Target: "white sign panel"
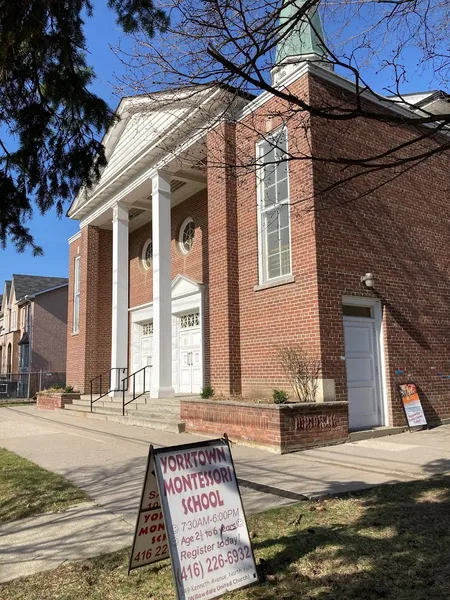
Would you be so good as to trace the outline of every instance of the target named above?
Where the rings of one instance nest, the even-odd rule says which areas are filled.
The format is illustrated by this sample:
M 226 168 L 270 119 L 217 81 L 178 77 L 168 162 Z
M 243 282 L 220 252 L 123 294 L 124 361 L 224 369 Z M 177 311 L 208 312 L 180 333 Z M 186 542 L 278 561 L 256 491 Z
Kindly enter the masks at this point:
M 169 557 L 168 543 L 163 512 L 160 504 L 160 500 L 154 468 L 153 448 L 150 447 L 146 473 L 133 543 L 131 553 L 129 565 L 129 571 L 133 569 L 154 563 Z
M 257 581 L 256 567 L 229 445 L 223 440 L 214 440 L 208 442 L 155 450 L 155 465 L 169 539 L 173 571 L 179 600 L 207 600 L 221 595 L 230 590 L 241 588 Z

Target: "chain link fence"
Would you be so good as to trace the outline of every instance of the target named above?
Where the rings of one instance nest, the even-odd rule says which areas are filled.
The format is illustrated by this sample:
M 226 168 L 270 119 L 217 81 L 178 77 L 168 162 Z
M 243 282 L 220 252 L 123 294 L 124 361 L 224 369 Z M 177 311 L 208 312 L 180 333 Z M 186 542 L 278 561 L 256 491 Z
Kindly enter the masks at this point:
M 34 399 L 38 391 L 50 388 L 61 388 L 66 386 L 66 372 L 44 371 L 38 372 L 32 372 L 0 374 L 0 402 L 12 399 Z

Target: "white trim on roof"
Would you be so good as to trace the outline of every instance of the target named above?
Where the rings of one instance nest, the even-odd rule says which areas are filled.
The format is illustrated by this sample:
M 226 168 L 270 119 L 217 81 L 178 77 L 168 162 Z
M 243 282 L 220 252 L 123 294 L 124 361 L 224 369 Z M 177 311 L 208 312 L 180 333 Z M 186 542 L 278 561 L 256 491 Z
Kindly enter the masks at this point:
M 348 79 L 315 63 L 306 62 L 289 76 L 284 79 L 278 87 L 282 90 L 307 73 L 318 76 L 322 79 L 346 90 L 354 93 L 356 89 L 356 84 Z M 387 97 L 385 98 L 378 95 L 371 91 L 359 86 L 361 97 L 382 105 L 386 109 L 391 110 L 401 115 L 410 118 L 416 114 L 419 118 L 421 116 L 410 108 L 406 108 L 401 100 L 394 100 Z M 238 121 L 242 120 L 269 100 L 275 97 L 271 92 L 265 91 L 254 100 L 244 107 L 238 116 Z M 424 124 L 433 127 L 434 123 Z
M 74 234 L 74 235 L 69 238 L 68 239 L 68 243 L 69 245 L 81 237 L 81 231 L 79 231 Z

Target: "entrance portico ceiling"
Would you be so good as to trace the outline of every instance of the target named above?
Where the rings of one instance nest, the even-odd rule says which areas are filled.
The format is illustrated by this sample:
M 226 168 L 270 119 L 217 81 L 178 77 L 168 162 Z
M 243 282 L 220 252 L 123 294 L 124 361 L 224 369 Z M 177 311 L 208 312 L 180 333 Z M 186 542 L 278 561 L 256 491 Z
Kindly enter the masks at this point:
M 233 90 L 216 85 L 184 88 L 167 93 L 160 92 L 143 96 L 129 97 L 122 99 L 117 110 L 118 120 L 106 134 L 103 141 L 108 162 L 98 182 L 90 189 L 82 188 L 68 210 L 68 216 L 81 221 L 98 222 L 101 214 L 109 211 L 118 200 L 129 205 L 135 220 L 141 220 L 139 210 L 146 211 L 151 210 L 151 186 L 149 178 L 155 170 L 163 169 L 172 173 L 172 205 L 176 204 L 206 186 L 206 153 L 205 140 L 208 130 L 231 112 L 238 112 L 249 102 L 249 98 L 238 94 Z

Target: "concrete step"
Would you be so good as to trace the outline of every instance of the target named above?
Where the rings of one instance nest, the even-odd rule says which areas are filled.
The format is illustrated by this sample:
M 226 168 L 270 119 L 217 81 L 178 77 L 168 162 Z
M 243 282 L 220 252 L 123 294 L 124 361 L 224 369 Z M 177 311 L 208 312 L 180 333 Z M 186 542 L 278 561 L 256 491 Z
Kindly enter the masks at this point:
M 351 431 L 349 434 L 349 441 L 353 442 L 370 439 L 388 436 L 398 434 L 408 430 L 408 426 L 401 426 L 391 427 L 378 427 L 371 429 L 355 431 Z
M 68 405 L 63 409 L 56 410 L 64 411 L 66 415 L 82 418 L 114 422 L 129 425 L 140 426 L 173 433 L 183 433 L 185 430 L 185 424 L 175 419 L 163 419 L 158 416 L 153 416 L 152 413 L 147 413 L 135 411 L 131 414 L 127 414 L 124 416 L 119 412 L 113 409 L 105 409 L 102 411 L 96 410 L 91 413 L 90 410 L 79 406 L 77 407 L 73 405 L 68 410 Z
M 181 400 L 198 400 L 202 398 L 198 395 L 193 394 L 189 395 L 176 394 L 175 397 L 169 398 L 159 398 L 161 399 L 151 398 L 148 394 L 144 394 L 138 397 L 134 402 L 139 403 L 148 403 L 163 402 L 168 405 L 179 405 Z M 111 397 L 106 395 L 96 402 L 107 401 L 117 401 L 122 402 L 122 395 Z M 90 395 L 81 395 L 81 400 L 90 401 Z M 125 399 L 131 399 L 131 395 L 127 394 Z M 94 394 L 94 401 L 96 397 Z
M 180 402 L 167 402 L 164 398 L 163 400 L 155 399 L 150 399 L 146 402 L 139 402 L 140 398 L 127 404 L 126 409 L 135 411 L 136 410 L 151 410 L 155 412 L 171 413 L 180 415 Z M 122 410 L 122 399 L 114 398 L 109 399 L 101 399 L 93 403 L 93 408 L 117 408 Z M 91 402 L 87 399 L 83 398 L 73 400 L 72 406 L 88 407 L 90 410 Z
M 98 404 L 104 402 L 116 402 L 122 404 L 123 399 L 122 395 L 111 397 L 107 395 L 97 400 L 95 395 L 93 396 L 94 404 Z M 133 403 L 140 404 L 147 404 L 150 400 L 149 396 L 142 395 L 135 399 Z M 90 396 L 82 395 L 80 401 L 83 402 L 90 402 Z M 131 400 L 132 395 L 126 395 L 125 397 L 126 401 Z M 155 399 L 152 400 L 154 403 Z
M 90 404 L 66 404 L 64 410 L 73 411 L 88 412 L 92 411 L 91 410 Z M 97 406 L 94 403 L 93 408 L 93 412 L 100 412 L 104 411 L 106 413 L 112 412 L 110 413 L 122 412 L 122 405 L 116 405 L 108 407 Z
M 130 408 L 132 405 L 125 407 L 125 415 L 132 416 L 141 417 L 145 419 L 153 419 L 169 421 L 180 421 L 180 414 L 176 412 L 163 410 L 162 406 L 160 410 L 154 410 L 153 407 L 146 405 L 141 405 L 140 409 Z M 123 408 L 122 405 L 115 404 L 110 406 L 97 406 L 97 403 L 92 406 L 92 412 L 96 414 L 118 414 L 122 415 Z M 67 404 L 64 410 L 87 413 L 91 412 L 90 404 Z

